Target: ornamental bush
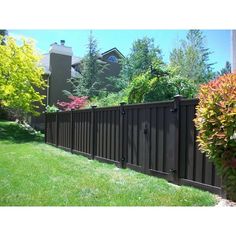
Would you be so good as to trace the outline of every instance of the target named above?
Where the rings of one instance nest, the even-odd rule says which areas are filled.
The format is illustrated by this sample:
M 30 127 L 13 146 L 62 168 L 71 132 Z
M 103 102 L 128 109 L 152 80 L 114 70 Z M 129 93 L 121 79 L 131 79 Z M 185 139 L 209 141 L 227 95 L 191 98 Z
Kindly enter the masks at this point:
M 199 97 L 199 103 L 197 107 L 195 122 L 196 127 L 199 132 L 198 139 L 200 150 L 206 153 L 209 158 L 215 165 L 217 170 L 222 177 L 224 186 L 228 196 L 232 200 L 236 201 L 236 74 L 227 74 L 216 79 L 206 84 L 200 86 Z
M 57 104 L 60 108 L 61 110 L 66 111 L 76 110 L 81 108 L 85 106 L 87 102 L 88 98 L 87 96 L 78 97 L 76 96 L 68 96 L 68 97 L 70 100 L 70 102 L 68 102 L 58 101 Z

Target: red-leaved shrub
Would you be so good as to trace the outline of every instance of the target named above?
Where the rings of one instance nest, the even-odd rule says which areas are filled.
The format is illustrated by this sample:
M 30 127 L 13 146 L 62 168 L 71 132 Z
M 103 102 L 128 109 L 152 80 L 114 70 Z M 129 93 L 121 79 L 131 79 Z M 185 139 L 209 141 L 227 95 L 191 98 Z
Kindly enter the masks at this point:
M 58 101 L 57 104 L 61 110 L 66 111 L 77 110 L 84 107 L 86 105 L 88 98 L 87 96 L 78 97 L 76 96 L 69 96 L 68 98 L 72 101 L 68 102 Z
M 229 197 L 233 200 L 236 200 L 236 74 L 227 74 L 216 79 L 200 87 L 199 99 L 200 99 L 197 109 L 195 123 L 196 127 L 199 132 L 198 139 L 200 149 L 207 154 L 211 161 L 212 160 L 223 179 L 224 185 Z

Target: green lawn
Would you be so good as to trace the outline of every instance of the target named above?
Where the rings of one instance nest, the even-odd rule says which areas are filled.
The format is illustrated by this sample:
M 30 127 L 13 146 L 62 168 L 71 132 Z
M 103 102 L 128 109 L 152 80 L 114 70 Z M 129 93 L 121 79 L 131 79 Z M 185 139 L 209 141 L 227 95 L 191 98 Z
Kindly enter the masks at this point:
M 216 204 L 215 196 L 207 192 L 188 187 L 180 187 L 169 184 L 165 180 L 149 176 L 127 169 L 118 169 L 115 165 L 111 165 L 89 160 L 83 156 L 74 155 L 48 145 L 44 144 L 42 136 L 33 135 L 21 129 L 17 124 L 10 122 L 0 121 L 0 205 L 15 206 L 211 206 Z

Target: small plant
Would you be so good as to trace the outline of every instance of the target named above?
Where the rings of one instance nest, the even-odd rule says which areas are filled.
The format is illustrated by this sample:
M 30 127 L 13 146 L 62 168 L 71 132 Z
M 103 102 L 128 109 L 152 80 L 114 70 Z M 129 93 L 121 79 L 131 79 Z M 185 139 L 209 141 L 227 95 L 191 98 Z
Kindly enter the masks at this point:
M 87 102 L 88 98 L 87 96 L 78 97 L 76 96 L 70 96 L 68 98 L 72 101 L 68 102 L 62 102 L 58 101 L 57 103 L 60 108 L 64 111 L 68 111 L 75 110 L 79 109 L 85 106 Z
M 195 120 L 196 127 L 199 132 L 198 139 L 200 149 L 207 154 L 210 160 L 212 160 L 221 176 L 223 177 L 224 186 L 229 198 L 236 201 L 236 74 L 229 74 L 220 77 L 208 83 L 201 86 L 199 96 L 200 101 L 197 107 L 196 119 Z
M 59 109 L 54 105 L 51 106 L 47 105 L 46 108 L 46 112 L 50 112 L 50 113 L 59 111 Z
M 98 107 L 117 106 L 119 106 L 121 102 L 123 102 L 127 103 L 127 96 L 126 91 L 121 91 L 117 93 L 112 93 L 104 94 L 103 96 L 97 97 L 92 98 L 87 105 L 87 106 L 89 109 L 92 105 L 96 105 Z

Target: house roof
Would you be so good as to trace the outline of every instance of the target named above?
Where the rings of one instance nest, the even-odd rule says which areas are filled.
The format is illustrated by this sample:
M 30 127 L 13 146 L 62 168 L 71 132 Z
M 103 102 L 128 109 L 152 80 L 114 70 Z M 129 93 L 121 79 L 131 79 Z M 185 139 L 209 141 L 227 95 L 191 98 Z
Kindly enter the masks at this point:
M 47 54 L 43 54 L 43 57 L 40 62 L 40 67 L 41 65 L 44 69 L 45 74 L 49 74 L 50 75 L 51 73 L 49 65 L 49 53 L 45 53 Z M 81 74 L 75 70 L 72 66 L 79 64 L 81 62 L 81 58 L 76 56 L 72 56 L 71 69 L 71 76 L 73 77 L 77 77 Z M 100 62 L 103 62 L 102 59 L 103 56 L 113 51 L 114 51 L 120 55 L 120 56 L 124 58 L 124 55 L 115 47 L 111 49 L 102 53 L 100 58 L 99 59 Z
M 121 57 L 125 58 L 125 56 L 115 47 L 111 49 L 102 53 L 101 55 L 103 56 L 113 51 L 116 51 Z
M 49 53 L 45 53 L 47 54 L 43 54 L 43 57 L 40 62 L 40 67 L 41 65 L 44 69 L 45 74 L 49 74 L 50 76 L 51 72 L 49 66 Z M 79 75 L 80 74 L 76 71 L 75 70 L 72 66 L 71 69 L 71 76 L 74 77 L 78 77 Z M 73 56 L 72 57 L 72 65 L 75 64 L 79 63 L 80 59 L 79 57 Z
M 74 65 L 79 64 L 79 63 L 81 60 L 81 58 L 76 56 L 72 56 L 72 65 Z

